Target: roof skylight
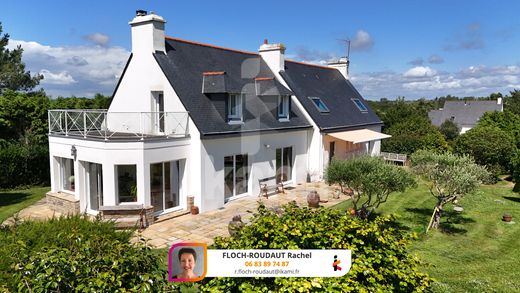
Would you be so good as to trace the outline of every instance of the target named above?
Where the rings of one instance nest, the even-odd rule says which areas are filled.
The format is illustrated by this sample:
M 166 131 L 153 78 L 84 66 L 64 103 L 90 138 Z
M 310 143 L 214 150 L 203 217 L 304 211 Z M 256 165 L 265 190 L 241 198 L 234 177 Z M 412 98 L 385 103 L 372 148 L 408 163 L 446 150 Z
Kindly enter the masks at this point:
M 326 113 L 330 112 L 330 111 L 323 101 L 318 97 L 309 97 L 315 106 L 318 110 L 318 111 L 322 113 Z
M 367 108 L 359 99 L 355 98 L 356 99 L 351 99 L 353 102 L 361 112 L 367 112 L 368 110 Z

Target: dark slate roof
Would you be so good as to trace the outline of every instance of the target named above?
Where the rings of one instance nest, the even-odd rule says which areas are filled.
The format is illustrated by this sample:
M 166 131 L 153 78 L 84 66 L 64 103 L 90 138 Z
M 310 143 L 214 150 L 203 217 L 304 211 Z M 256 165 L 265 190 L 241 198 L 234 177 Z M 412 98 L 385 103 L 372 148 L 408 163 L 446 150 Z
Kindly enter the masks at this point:
M 291 107 L 290 122 L 279 122 L 277 117 L 278 96 L 273 95 L 282 90 L 281 94 L 292 93 L 278 82 L 274 81 L 275 89 L 269 89 L 269 96 L 257 96 L 255 78 L 266 79 L 275 76 L 258 54 L 222 48 L 168 37 L 166 41 L 166 54 L 159 52 L 154 54 L 155 58 L 196 125 L 203 137 L 239 135 L 250 132 L 261 131 L 280 131 L 312 127 L 297 107 Z M 239 125 L 226 123 L 226 103 L 227 93 L 245 93 L 246 98 L 243 111 L 244 123 Z M 207 89 L 214 92 L 202 94 L 204 72 L 211 76 L 210 72 L 224 72 L 224 79 L 214 78 L 215 88 Z M 213 85 L 208 78 L 208 86 Z M 226 93 L 222 93 L 224 84 Z
M 300 102 L 303 105 L 314 121 L 323 132 L 331 132 L 346 129 L 353 129 L 376 124 L 383 124 L 379 118 L 370 108 L 368 104 L 354 87 L 350 81 L 346 80 L 340 72 L 333 68 L 296 62 L 287 60 L 285 63 L 285 71 L 279 72 L 293 91 Z M 309 97 L 318 97 L 323 101 L 330 111 L 329 113 L 320 113 Z M 359 99 L 369 111 L 364 112 L 360 111 L 352 101 L 352 99 Z
M 466 126 L 474 126 L 485 112 L 502 111 L 502 104 L 497 104 L 497 101 L 445 101 L 444 108 L 437 110 L 433 110 L 428 113 L 428 115 L 433 125 L 438 126 L 447 120 L 453 120 L 459 127 Z

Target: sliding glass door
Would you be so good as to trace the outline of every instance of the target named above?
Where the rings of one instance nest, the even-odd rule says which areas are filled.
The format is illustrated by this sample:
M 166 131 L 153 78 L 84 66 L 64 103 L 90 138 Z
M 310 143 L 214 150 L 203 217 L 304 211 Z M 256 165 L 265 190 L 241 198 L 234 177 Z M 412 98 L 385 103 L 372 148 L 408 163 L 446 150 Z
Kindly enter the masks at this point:
M 248 179 L 249 173 L 248 158 L 248 154 L 242 154 L 240 155 L 226 156 L 224 159 L 224 194 L 226 202 L 234 197 L 248 193 Z
M 287 147 L 276 149 L 276 181 L 277 183 L 289 181 L 292 179 L 292 172 L 293 162 L 292 151 L 292 147 Z
M 150 184 L 151 202 L 154 208 L 154 212 L 161 213 L 166 210 L 180 206 L 179 198 L 180 182 L 179 165 L 179 161 L 172 161 L 170 162 L 163 162 L 150 165 Z
M 87 176 L 88 198 L 88 211 L 98 211 L 99 207 L 103 205 L 103 193 L 102 166 L 101 164 L 86 162 Z

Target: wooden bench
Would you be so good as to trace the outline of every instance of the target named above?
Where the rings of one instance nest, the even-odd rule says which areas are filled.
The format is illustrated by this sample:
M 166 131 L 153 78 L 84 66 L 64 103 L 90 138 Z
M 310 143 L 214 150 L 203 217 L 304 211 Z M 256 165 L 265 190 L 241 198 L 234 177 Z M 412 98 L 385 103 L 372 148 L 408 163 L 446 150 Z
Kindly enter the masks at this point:
M 268 177 L 260 179 L 258 181 L 260 188 L 259 198 L 262 194 L 267 198 L 268 198 L 268 192 L 272 191 L 276 191 L 276 193 L 285 193 L 283 184 L 280 180 L 280 183 L 276 183 L 277 179 L 276 176 L 271 176 L 273 177 Z

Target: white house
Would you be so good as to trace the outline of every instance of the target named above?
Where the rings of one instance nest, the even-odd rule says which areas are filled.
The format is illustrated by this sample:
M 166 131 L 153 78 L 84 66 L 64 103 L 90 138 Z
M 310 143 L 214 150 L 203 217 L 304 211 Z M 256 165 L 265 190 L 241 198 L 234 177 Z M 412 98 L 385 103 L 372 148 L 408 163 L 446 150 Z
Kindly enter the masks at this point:
M 47 198 L 53 207 L 97 214 L 100 210 L 107 214 L 130 210 L 145 212 L 149 223 L 158 215 L 188 209 L 191 204 L 198 206 L 202 212 L 221 208 L 228 201 L 245 196 L 259 196 L 259 179 L 272 177 L 289 185 L 322 178 L 324 169 L 332 157 L 347 158 L 361 154 L 379 155 L 381 139 L 389 136 L 380 133 L 382 123 L 348 80 L 348 60 L 342 59 L 328 67 L 285 60 L 284 45 L 263 43 L 257 53 L 224 48 L 165 36 L 163 17 L 138 10 L 135 18 L 130 22 L 132 38 L 132 52 L 114 92 L 109 110 L 49 110 L 49 141 L 51 165 L 51 189 Z

